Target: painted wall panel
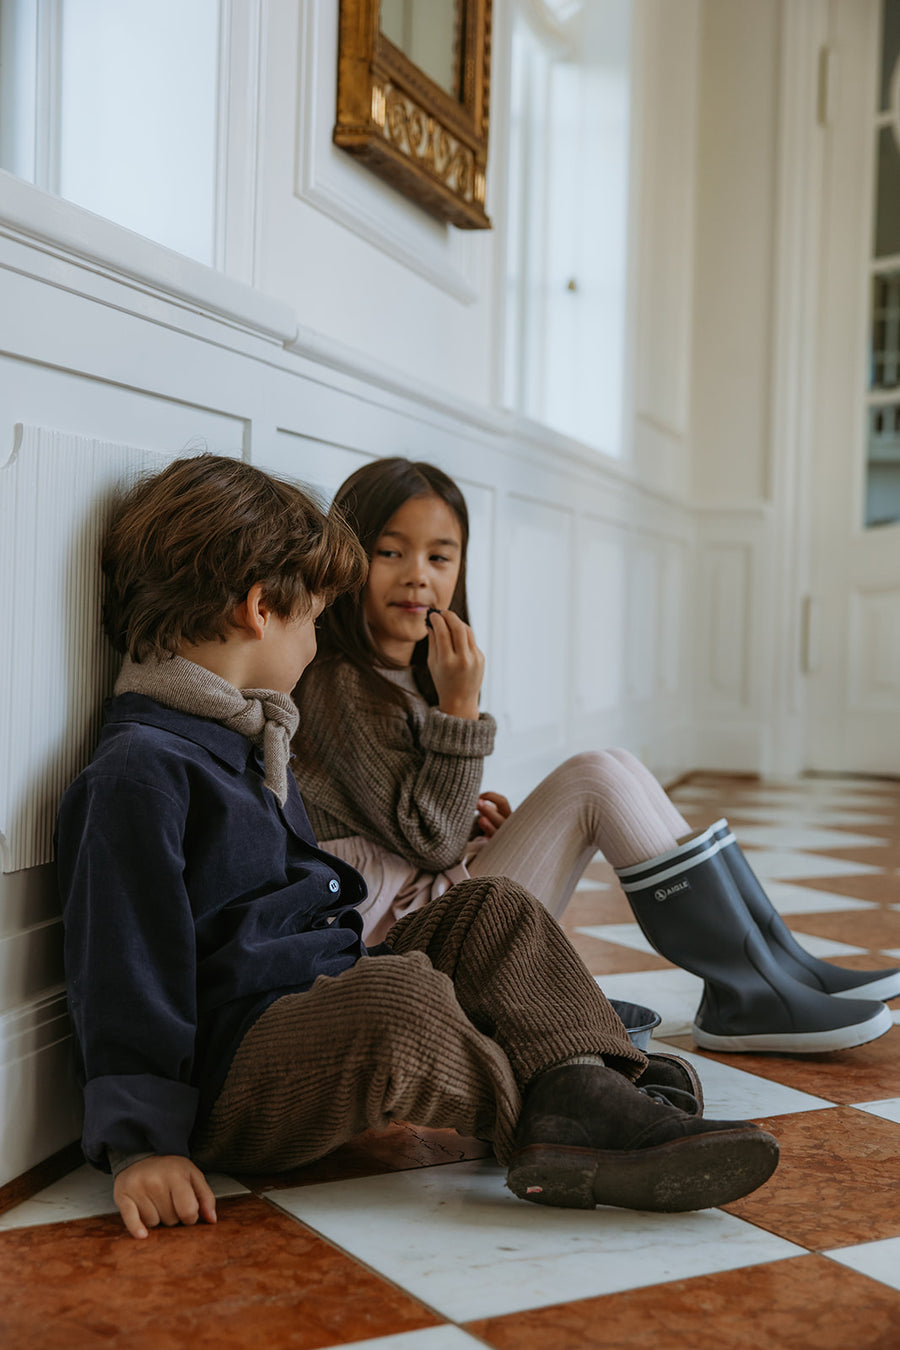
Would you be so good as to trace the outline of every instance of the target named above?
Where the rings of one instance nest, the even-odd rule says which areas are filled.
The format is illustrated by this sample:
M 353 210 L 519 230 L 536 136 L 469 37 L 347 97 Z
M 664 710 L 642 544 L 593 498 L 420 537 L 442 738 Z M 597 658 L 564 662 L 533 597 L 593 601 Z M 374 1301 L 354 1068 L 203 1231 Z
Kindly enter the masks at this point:
M 900 590 L 860 590 L 851 594 L 849 658 L 850 706 L 856 711 L 875 711 L 890 708 L 900 709 Z
M 741 544 L 729 545 L 709 545 L 702 558 L 704 582 L 701 598 L 703 608 L 698 626 L 703 667 L 703 682 L 709 698 L 736 709 L 746 706 L 749 691 L 748 642 L 750 617 L 751 559 L 749 547 Z
M 6 692 L 0 722 L 0 839 L 4 871 L 15 871 L 50 861 L 57 805 L 62 791 L 86 761 L 98 733 L 100 701 L 110 688 L 116 662 L 100 628 L 100 579 L 98 565 L 100 542 L 114 494 L 148 466 L 162 466 L 163 458 L 147 452 L 39 428 L 19 426 L 14 453 L 0 471 L 0 569 L 19 605 L 16 640 L 4 646 L 0 687 Z
M 570 550 L 571 518 L 566 511 L 511 495 L 507 500 L 504 519 L 505 595 L 502 664 L 505 674 L 503 697 L 510 744 L 518 752 L 564 745 L 567 697 L 570 602 L 572 587 Z
M 576 706 L 579 712 L 588 715 L 611 712 L 621 705 L 625 682 L 625 650 L 621 639 L 625 626 L 626 597 L 625 588 L 626 560 L 624 534 L 620 531 L 588 518 L 581 522 L 578 552 L 578 604 L 573 619 L 572 639 L 576 650 Z
M 657 665 L 659 606 L 659 568 L 655 549 L 643 543 L 634 543 L 629 550 L 627 574 L 627 603 L 625 619 L 626 647 L 626 688 L 630 697 L 646 703 L 653 698 L 657 687 Z

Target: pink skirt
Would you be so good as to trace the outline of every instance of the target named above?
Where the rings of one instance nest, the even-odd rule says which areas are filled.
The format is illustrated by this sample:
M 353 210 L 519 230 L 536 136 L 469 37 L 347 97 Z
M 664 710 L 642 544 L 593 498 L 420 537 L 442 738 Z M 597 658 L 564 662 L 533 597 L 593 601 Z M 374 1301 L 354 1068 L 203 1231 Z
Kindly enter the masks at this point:
M 488 840 L 481 835 L 470 841 L 463 859 L 448 870 L 435 873 L 419 869 L 383 846 L 359 836 L 319 842 L 322 849 L 338 857 L 361 873 L 367 883 L 368 895 L 358 907 L 364 921 L 363 937 L 367 946 L 374 946 L 383 941 L 394 924 L 405 915 L 419 909 L 455 884 L 469 877 L 468 864 Z

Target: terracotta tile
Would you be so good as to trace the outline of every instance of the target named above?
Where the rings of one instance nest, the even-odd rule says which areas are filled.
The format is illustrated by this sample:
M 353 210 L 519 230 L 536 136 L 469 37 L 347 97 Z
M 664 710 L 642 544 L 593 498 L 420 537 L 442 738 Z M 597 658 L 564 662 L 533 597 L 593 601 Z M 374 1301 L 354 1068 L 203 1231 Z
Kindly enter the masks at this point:
M 776 786 L 763 781 L 758 775 L 753 774 L 725 773 L 710 771 L 696 770 L 687 775 L 679 782 L 678 786 L 688 786 L 719 787 L 723 790 L 753 790 L 764 785 L 767 789 L 771 786 Z
M 900 837 L 900 814 L 877 806 L 877 813 L 887 818 L 893 816 L 892 820 L 888 823 L 877 825 L 863 823 L 850 825 L 845 825 L 840 828 L 874 838 L 883 839 L 896 842 Z M 851 811 L 855 808 L 847 808 Z M 867 854 L 870 850 L 865 850 Z
M 140 1243 L 129 1237 L 115 1215 L 0 1234 L 0 1343 L 14 1350 L 90 1350 L 124 1345 L 133 1350 L 259 1350 L 307 1350 L 435 1325 L 441 1321 L 426 1308 L 264 1201 L 247 1197 L 219 1203 L 219 1224 L 155 1231 Z
M 823 1054 L 796 1055 L 722 1054 L 695 1050 L 691 1036 L 666 1037 L 667 1042 L 695 1052 L 704 1057 L 840 1104 L 858 1103 L 900 1097 L 900 1026 L 894 1026 L 889 1032 L 869 1044 L 842 1051 Z
M 565 931 L 571 934 L 576 927 L 608 923 L 633 922 L 633 916 L 629 905 L 623 893 L 617 888 L 607 892 L 577 892 L 563 913 L 561 922 Z
M 645 953 L 638 950 L 577 933 L 569 935 L 570 940 L 592 975 L 667 969 L 673 968 L 671 963 L 654 953 Z
M 895 870 L 900 864 L 900 842 L 892 838 L 886 845 L 860 846 L 841 848 L 837 842 L 835 848 L 813 850 L 815 854 L 844 861 Z M 882 828 L 881 832 L 872 832 L 879 838 L 888 838 L 888 829 Z
M 466 1328 L 500 1350 L 687 1350 L 836 1350 L 897 1350 L 900 1293 L 818 1256 L 807 1256 L 620 1293 L 469 1324 Z
M 844 877 L 812 878 L 794 879 L 792 884 L 812 889 L 825 891 L 872 903 L 889 904 L 900 904 L 900 874 L 892 873 L 883 873 Z
M 231 1173 L 257 1195 L 273 1189 L 317 1184 L 329 1181 L 382 1174 L 489 1156 L 492 1150 L 489 1143 L 460 1135 L 452 1129 L 431 1129 L 402 1122 L 394 1122 L 386 1130 L 365 1132 L 320 1160 L 297 1169 L 280 1173 L 256 1174 Z
M 586 866 L 583 875 L 585 879 L 610 884 L 616 884 L 615 872 L 611 865 L 604 859 L 595 859 Z
M 785 923 L 800 936 L 805 933 L 877 951 L 900 947 L 900 911 L 882 909 L 878 910 L 862 910 L 786 916 Z
M 759 1122 L 780 1140 L 781 1160 L 774 1175 L 762 1190 L 723 1208 L 779 1236 L 809 1248 L 828 1249 L 900 1235 L 900 1210 L 896 1198 L 900 1180 L 900 1125 L 845 1106 L 772 1118 Z

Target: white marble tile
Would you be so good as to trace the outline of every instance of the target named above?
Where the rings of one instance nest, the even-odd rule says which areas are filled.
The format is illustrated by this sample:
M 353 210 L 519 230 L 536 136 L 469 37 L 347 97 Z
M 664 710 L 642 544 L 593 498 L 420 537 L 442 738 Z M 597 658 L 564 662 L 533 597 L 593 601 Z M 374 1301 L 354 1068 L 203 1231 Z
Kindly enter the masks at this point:
M 631 949 L 648 954 L 655 954 L 655 950 L 645 937 L 637 924 L 622 923 L 581 926 L 577 927 L 575 931 L 580 934 L 625 946 Z
M 900 1124 L 900 1098 L 895 1098 L 869 1102 L 852 1104 L 855 1108 L 887 1120 Z M 895 1012 L 894 1016 L 897 1021 L 900 1014 Z
M 638 924 L 617 924 L 595 925 L 578 927 L 576 931 L 581 934 L 624 946 L 645 954 L 655 953 L 655 950 L 645 937 Z M 800 945 L 813 956 L 824 958 L 857 955 L 869 949 L 825 938 L 795 929 L 795 935 Z
M 804 1254 L 803 1249 L 717 1209 L 690 1214 L 658 1215 L 607 1208 L 587 1212 L 536 1206 L 517 1200 L 504 1188 L 505 1172 L 494 1161 L 475 1161 L 274 1192 L 266 1197 L 445 1316 L 460 1321 L 503 1314 Z
M 840 911 L 878 909 L 878 904 L 787 882 L 771 879 L 766 882 L 765 891 L 774 908 L 782 915 L 792 915 L 808 913 L 824 913 Z
M 885 846 L 888 840 L 837 828 L 822 829 L 791 824 L 745 825 L 736 822 L 732 827 L 739 843 L 743 845 L 781 850 L 823 851 L 857 848 Z
M 851 945 L 834 940 L 803 932 L 797 928 L 791 929 L 799 945 L 810 954 L 816 957 L 825 958 L 858 955 L 868 950 L 868 948 Z
M 703 981 L 698 977 L 678 968 L 667 970 L 639 971 L 595 976 L 595 981 L 608 997 L 649 1007 L 660 1013 L 661 1022 L 655 1034 L 660 1037 L 690 1034 L 694 1016 L 702 997 Z
M 790 880 L 820 877 L 857 876 L 877 873 L 884 870 L 870 864 L 830 858 L 820 855 L 786 850 L 752 849 L 747 852 L 747 859 L 757 876 L 762 880 L 778 879 Z
M 605 882 L 600 882 L 587 878 L 583 878 L 578 881 L 575 890 L 581 892 L 604 892 L 612 889 L 611 883 Z
M 352 1343 L 352 1350 L 470 1350 L 474 1347 L 484 1347 L 484 1342 L 471 1336 L 458 1327 L 450 1324 L 416 1330 Z
M 0 1215 L 0 1231 L 66 1221 L 115 1212 L 112 1177 L 85 1164 L 28 1200 Z M 249 1193 L 246 1187 L 229 1177 L 209 1172 L 207 1180 L 217 1198 L 233 1195 Z
M 874 811 L 895 809 L 900 795 L 896 790 L 882 790 L 870 788 L 854 789 L 845 785 L 808 784 L 791 784 L 783 789 L 761 787 L 741 789 L 740 793 L 728 793 L 728 809 L 732 810 L 738 801 L 753 805 L 790 808 L 804 806 L 807 802 L 836 809 L 858 807 Z M 670 796 L 677 806 L 681 801 L 716 804 L 724 795 L 720 788 L 712 785 L 686 785 L 673 790 Z
M 711 1119 L 752 1119 L 824 1109 L 833 1109 L 835 1104 L 829 1100 L 808 1094 L 759 1076 L 668 1044 L 659 1038 L 652 1038 L 649 1048 L 651 1052 L 673 1053 L 693 1064 L 700 1078 L 705 1099 L 704 1114 Z
M 837 1262 L 894 1289 L 900 1290 L 900 1237 L 894 1237 L 834 1250 L 827 1251 L 823 1254 Z
M 727 817 L 736 831 L 741 829 L 743 821 L 787 825 L 807 825 L 821 828 L 847 826 L 893 826 L 895 819 L 893 814 L 876 813 L 835 808 L 810 802 L 802 804 L 762 806 L 747 804 L 729 804 Z

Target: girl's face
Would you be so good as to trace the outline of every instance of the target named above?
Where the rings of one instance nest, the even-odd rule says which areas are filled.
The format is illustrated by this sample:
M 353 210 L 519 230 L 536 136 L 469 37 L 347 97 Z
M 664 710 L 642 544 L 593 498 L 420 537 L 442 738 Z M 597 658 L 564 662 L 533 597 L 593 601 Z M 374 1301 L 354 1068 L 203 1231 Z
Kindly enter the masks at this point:
M 425 618 L 429 608 L 446 609 L 450 607 L 462 560 L 462 530 L 455 512 L 436 494 L 409 498 L 392 516 L 375 543 L 364 598 L 363 610 L 374 642 L 381 653 L 396 664 L 410 665 L 415 644 L 427 636 Z

